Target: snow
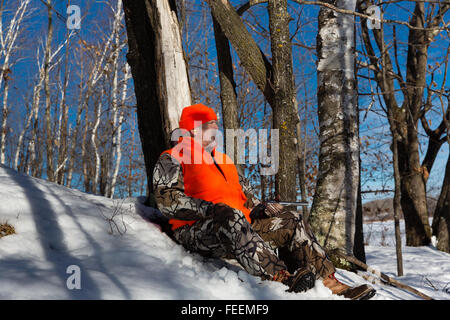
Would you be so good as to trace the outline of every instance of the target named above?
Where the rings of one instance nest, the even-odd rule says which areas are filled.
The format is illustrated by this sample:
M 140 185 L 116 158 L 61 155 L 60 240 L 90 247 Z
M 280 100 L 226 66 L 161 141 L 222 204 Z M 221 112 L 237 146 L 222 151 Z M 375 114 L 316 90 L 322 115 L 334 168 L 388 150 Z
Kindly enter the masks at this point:
M 7 222 L 15 227 L 16 234 L 0 238 L 0 299 L 156 299 L 160 300 L 211 299 L 249 300 L 258 299 L 344 299 L 334 295 L 317 280 L 314 288 L 305 293 L 298 294 L 285 292 L 286 287 L 279 283 L 261 280 L 248 274 L 232 262 L 203 258 L 196 254 L 191 254 L 173 242 L 154 225 L 136 213 L 135 206 L 136 199 L 111 199 L 87 194 L 39 179 L 21 174 L 0 165 L 0 223 Z M 450 256 L 431 247 L 403 248 L 405 276 L 396 278 L 395 248 L 392 244 L 380 243 L 383 225 L 374 225 L 372 236 L 366 250 L 368 264 L 436 299 L 449 299 L 448 287 L 450 282 Z M 421 299 L 404 290 L 374 283 L 378 294 L 372 299 Z M 337 278 L 351 286 L 368 282 L 356 274 L 338 269 Z M 72 266 L 80 267 L 79 290 L 74 280 L 76 275 Z

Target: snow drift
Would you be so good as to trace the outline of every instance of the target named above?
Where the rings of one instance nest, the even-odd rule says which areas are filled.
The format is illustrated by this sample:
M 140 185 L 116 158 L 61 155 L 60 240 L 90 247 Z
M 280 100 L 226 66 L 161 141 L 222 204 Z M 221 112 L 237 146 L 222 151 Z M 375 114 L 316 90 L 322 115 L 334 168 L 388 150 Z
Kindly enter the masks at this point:
M 20 174 L 10 169 L 0 165 L 0 223 L 7 222 L 15 227 L 16 234 L 0 238 L 0 299 L 158 299 L 162 300 L 179 299 L 222 299 L 241 300 L 264 299 L 343 299 L 334 295 L 317 280 L 315 288 L 305 293 L 298 294 L 285 292 L 286 287 L 279 283 L 264 281 L 249 275 L 239 267 L 220 260 L 206 259 L 196 254 L 192 254 L 173 242 L 154 225 L 137 213 L 135 203 L 143 198 L 111 199 L 87 194 L 39 179 Z M 398 279 L 438 299 L 450 299 L 446 285 L 450 286 L 450 256 L 431 247 L 404 248 L 405 276 Z M 380 268 L 390 276 L 395 276 L 395 250 L 393 246 L 384 246 L 378 244 L 366 246 L 369 265 Z M 375 284 L 377 295 L 372 299 L 420 299 L 414 295 L 399 289 Z M 366 283 L 364 279 L 350 272 L 338 270 L 337 278 L 352 285 Z M 74 270 L 79 268 L 79 289 L 73 287 Z M 372 244 L 380 238 L 376 235 L 370 238 Z M 146 214 L 153 214 L 150 209 Z

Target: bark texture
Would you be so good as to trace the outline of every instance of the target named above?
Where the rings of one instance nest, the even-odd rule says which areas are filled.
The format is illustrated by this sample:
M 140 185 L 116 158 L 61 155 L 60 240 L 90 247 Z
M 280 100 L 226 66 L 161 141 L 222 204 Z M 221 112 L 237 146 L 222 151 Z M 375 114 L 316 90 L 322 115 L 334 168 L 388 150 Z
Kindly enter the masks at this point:
M 240 127 L 238 113 L 238 107 L 236 91 L 236 84 L 234 80 L 233 66 L 229 42 L 215 18 L 213 16 L 213 23 L 216 47 L 220 85 L 220 97 L 222 105 L 222 112 L 223 126 L 224 130 L 229 129 L 237 129 Z M 232 156 L 235 163 L 237 162 L 237 143 L 235 138 L 233 136 L 233 142 L 234 146 L 233 150 L 233 154 L 229 154 L 226 145 L 231 142 L 227 141 L 227 134 L 224 135 L 225 141 L 225 151 L 230 157 Z M 240 165 L 236 164 L 236 165 L 240 171 Z
M 153 169 L 161 152 L 170 147 L 170 132 L 177 127 L 182 108 L 191 105 L 191 99 L 186 65 L 184 59 L 179 28 L 176 16 L 176 7 L 174 1 L 160 0 L 147 0 L 143 1 L 123 0 L 124 7 L 129 49 L 127 60 L 130 66 L 134 82 L 137 105 L 138 122 L 139 130 L 147 173 L 147 182 L 151 193 L 152 185 Z
M 365 19 L 361 19 L 362 37 L 375 78 L 381 92 L 390 119 L 391 129 L 396 140 L 396 152 L 398 156 L 398 167 L 400 183 L 401 197 L 400 201 L 405 220 L 406 238 L 406 246 L 419 246 L 428 245 L 431 240 L 431 230 L 428 220 L 428 213 L 426 197 L 426 181 L 440 146 L 442 143 L 436 140 L 436 135 L 430 134 L 431 130 L 426 130 L 426 123 L 423 119 L 427 109 L 424 94 L 424 89 L 427 85 L 427 70 L 428 48 L 440 31 L 420 29 L 426 27 L 431 28 L 441 25 L 443 16 L 450 8 L 450 3 L 440 3 L 436 9 L 426 15 L 424 2 L 416 1 L 414 7 L 414 11 L 411 17 L 410 24 L 416 28 L 409 28 L 406 67 L 406 74 L 405 79 L 400 71 L 395 71 L 391 57 L 388 50 L 384 50 L 384 43 L 383 26 L 379 29 L 372 30 L 374 43 L 372 43 Z M 421 165 L 419 153 L 418 124 L 419 118 L 431 140 L 425 158 Z M 360 0 L 358 4 L 358 11 L 363 13 L 364 9 L 373 4 L 373 0 Z M 401 105 L 397 102 L 395 80 L 399 83 L 403 97 Z M 394 31 L 394 49 L 396 69 L 399 70 L 398 53 Z M 379 51 L 384 53 L 382 59 L 378 58 L 374 45 L 378 47 Z
M 295 201 L 297 196 L 296 188 L 297 156 L 297 133 L 298 113 L 296 109 L 296 96 L 294 86 L 292 54 L 292 48 L 290 39 L 289 26 L 290 17 L 287 10 L 287 0 L 269 0 L 267 9 L 269 14 L 269 25 L 271 41 L 273 80 L 274 99 L 272 105 L 273 111 L 273 127 L 279 130 L 279 148 L 280 152 L 279 156 L 278 185 L 276 192 L 283 201 Z
M 433 233 L 437 238 L 437 248 L 442 251 L 450 253 L 450 190 L 450 155 L 446 167 L 444 180 L 440 196 L 435 211 L 433 219 Z
M 296 148 L 296 123 L 295 96 L 292 67 L 292 56 L 288 25 L 291 18 L 287 15 L 286 1 L 270 1 L 268 6 L 272 56 L 273 66 L 269 62 L 254 40 L 236 11 L 228 0 L 207 0 L 211 8 L 211 12 L 225 35 L 237 52 L 242 65 L 249 74 L 256 85 L 261 91 L 272 108 L 273 114 L 273 129 L 280 129 L 279 152 L 279 166 L 275 181 L 276 199 L 292 201 L 296 199 L 296 163 L 297 159 Z
M 355 222 L 359 181 L 359 145 L 358 116 L 356 96 L 356 83 L 354 71 L 354 17 L 337 13 L 323 6 L 319 13 L 319 30 L 317 38 L 318 62 L 318 111 L 320 131 L 319 173 L 316 190 L 311 211 L 310 222 L 320 243 L 328 249 L 335 248 L 342 248 L 352 255 L 353 251 L 355 232 Z M 327 1 L 337 7 L 354 10 L 356 1 Z
M 257 86 L 263 93 L 265 97 L 271 106 L 273 105 L 273 90 L 270 83 L 272 69 L 271 65 L 245 26 L 241 18 L 228 0 L 207 0 L 213 15 L 225 35 L 231 43 L 236 51 L 243 66 L 250 75 Z

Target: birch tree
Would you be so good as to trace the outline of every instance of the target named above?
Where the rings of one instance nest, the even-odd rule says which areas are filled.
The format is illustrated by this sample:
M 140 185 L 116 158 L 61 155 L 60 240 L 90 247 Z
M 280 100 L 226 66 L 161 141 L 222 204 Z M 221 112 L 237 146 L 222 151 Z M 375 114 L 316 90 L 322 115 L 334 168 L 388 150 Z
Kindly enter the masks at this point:
M 39 109 L 40 95 L 43 84 L 44 79 L 43 72 L 43 68 L 39 67 L 38 77 L 37 82 L 33 87 L 33 91 L 31 105 L 24 127 L 20 134 L 19 133 L 18 143 L 15 154 L 13 168 L 18 170 L 19 161 L 20 153 L 21 152 L 24 138 L 31 124 L 36 122 L 38 117 Z M 28 158 L 31 154 L 31 158 L 25 166 L 24 172 L 28 174 L 30 167 L 31 162 L 34 160 L 34 143 L 35 129 L 33 129 L 32 137 L 30 142 L 28 146 Z M 39 52 L 36 58 L 39 59 Z M 34 128 L 37 127 L 35 123 Z
M 0 9 L 0 57 L 3 61 L 0 71 L 0 89 L 4 81 L 3 90 L 2 119 L 0 130 L 0 163 L 5 164 L 6 137 L 7 131 L 7 119 L 10 111 L 8 105 L 9 82 L 8 81 L 9 77 L 8 74 L 11 73 L 11 57 L 16 49 L 16 41 L 19 35 L 25 15 L 29 6 L 30 0 L 21 0 L 16 10 L 14 15 L 10 21 L 8 27 L 4 31 L 2 22 L 3 16 L 3 0 Z
M 38 139 L 39 121 L 39 114 L 41 98 L 41 92 L 44 86 L 45 78 L 46 73 L 50 72 L 54 68 L 60 63 L 60 59 L 56 59 L 63 48 L 67 45 L 68 41 L 74 34 L 70 33 L 69 37 L 52 52 L 50 47 L 45 46 L 43 56 L 41 58 L 41 48 L 38 47 L 36 56 L 37 64 L 37 70 L 36 83 L 33 87 L 32 103 L 30 110 L 31 113 L 27 116 L 27 120 L 23 129 L 20 134 L 14 158 L 14 167 L 18 169 L 18 162 L 24 138 L 30 125 L 32 124 L 30 139 L 27 149 L 27 156 L 29 160 L 25 166 L 25 173 L 33 175 L 38 172 L 37 167 L 39 163 L 42 164 L 38 159 L 41 155 L 36 156 L 36 148 Z M 48 69 L 43 65 L 48 64 Z M 46 52 L 48 50 L 51 52 Z M 43 146 L 45 147 L 46 143 Z
M 122 86 L 121 99 L 119 104 L 115 106 L 113 111 L 114 115 L 113 128 L 114 135 L 113 136 L 113 148 L 114 152 L 112 157 L 114 164 L 111 173 L 108 195 L 111 198 L 113 198 L 115 189 L 120 166 L 122 155 L 122 150 L 121 146 L 122 142 L 122 126 L 124 119 L 125 110 L 125 106 L 127 95 L 128 82 L 131 76 L 130 72 L 130 68 L 128 64 L 125 64 L 125 69 L 124 76 L 122 80 Z
M 118 172 L 118 163 L 114 161 L 116 155 L 120 164 L 121 151 L 120 147 L 121 131 L 121 124 L 123 117 L 121 105 L 119 103 L 119 91 L 120 51 L 127 43 L 120 43 L 120 37 L 121 23 L 123 19 L 122 0 L 118 0 L 117 4 L 117 8 L 114 14 L 113 34 L 114 34 L 112 45 L 112 56 L 110 64 L 109 64 L 112 75 L 112 86 L 111 91 L 112 97 L 111 101 L 112 117 L 112 146 L 109 157 L 112 161 L 113 170 L 109 170 L 110 174 L 109 173 L 106 195 L 108 197 L 112 197 L 114 192 L 114 187 L 117 178 L 116 167 Z M 128 70 L 126 66 L 125 77 L 128 77 Z M 126 83 L 124 88 L 126 92 Z M 124 81 L 128 81 L 128 79 L 124 79 Z
M 45 125 L 46 147 L 46 156 L 47 178 L 49 181 L 53 182 L 55 178 L 54 176 L 53 153 L 53 136 L 51 128 L 51 117 L 50 110 L 51 106 L 50 75 L 49 71 L 50 65 L 50 58 L 52 49 L 53 31 L 53 24 L 52 9 L 53 11 L 51 0 L 47 0 L 48 23 L 47 36 L 46 44 L 44 52 L 44 82 L 45 104 Z
M 61 95 L 60 109 L 58 122 L 56 150 L 58 156 L 56 161 L 57 167 L 55 174 L 57 184 L 64 185 L 64 180 L 65 166 L 68 159 L 68 136 L 69 138 L 68 129 L 68 113 L 69 109 L 67 103 L 67 92 L 69 84 L 69 46 L 71 35 L 71 33 L 69 33 L 69 29 L 67 29 L 66 38 L 68 39 L 65 53 L 64 76 L 62 82 L 59 86 Z
M 99 182 L 100 170 L 101 161 L 100 156 L 98 145 L 96 140 L 97 136 L 97 131 L 99 127 L 101 118 L 102 108 L 102 101 L 101 97 L 98 102 L 98 103 L 95 104 L 94 114 L 95 114 L 93 122 L 94 122 L 94 125 L 91 132 L 91 143 L 93 147 L 95 157 L 94 174 L 94 178 L 93 183 L 94 187 L 92 191 L 93 191 L 95 195 L 97 192 L 97 187 Z M 103 94 L 103 90 L 102 89 L 101 95 Z
M 71 185 L 76 155 L 77 139 L 80 131 L 81 123 L 81 118 L 83 111 L 88 112 L 88 105 L 94 89 L 97 84 L 104 75 L 105 67 L 105 61 L 111 48 L 111 44 L 116 34 L 112 31 L 104 43 L 100 45 L 90 45 L 84 41 L 80 42 L 84 52 L 90 52 L 94 57 L 94 61 L 85 84 L 80 90 L 79 105 L 78 103 L 74 132 L 71 143 L 69 157 L 69 162 L 67 166 L 67 175 L 68 187 L 72 186 Z M 81 144 L 82 150 L 81 155 L 83 163 L 83 170 L 84 182 L 91 180 L 87 168 L 86 156 L 87 138 L 87 134 L 86 130 L 83 134 L 83 143 Z M 120 8 L 122 3 L 118 0 L 116 8 Z M 119 22 L 113 22 L 114 26 L 119 26 Z
M 319 173 L 310 216 L 310 222 L 320 243 L 327 248 L 342 248 L 352 255 L 354 244 L 356 208 L 359 182 L 359 146 L 358 113 L 356 95 L 356 82 L 354 68 L 354 17 L 338 13 L 326 7 L 321 7 L 319 13 L 317 44 L 318 62 L 317 66 L 318 84 L 318 111 L 320 131 Z M 327 2 L 339 8 L 355 11 L 356 0 L 333 0 Z

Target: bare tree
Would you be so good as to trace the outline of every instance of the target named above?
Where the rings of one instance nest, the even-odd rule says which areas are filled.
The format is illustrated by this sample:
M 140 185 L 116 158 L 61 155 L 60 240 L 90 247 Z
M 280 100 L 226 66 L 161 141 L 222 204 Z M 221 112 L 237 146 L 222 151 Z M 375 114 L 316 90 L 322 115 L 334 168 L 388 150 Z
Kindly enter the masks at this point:
M 27 148 L 28 158 L 29 159 L 25 167 L 25 174 L 31 172 L 32 175 L 40 174 L 43 163 L 41 160 L 43 150 L 47 143 L 38 144 L 38 140 L 43 140 L 38 136 L 39 132 L 39 113 L 41 98 L 41 93 L 46 77 L 46 73 L 48 73 L 60 63 L 60 60 L 56 59 L 58 55 L 67 44 L 69 39 L 73 34 L 72 32 L 71 35 L 53 51 L 52 51 L 50 46 L 45 46 L 43 57 L 40 57 L 40 49 L 38 48 L 36 60 L 38 68 L 37 81 L 33 88 L 33 94 L 32 103 L 25 127 L 19 136 L 19 140 L 15 155 L 14 166 L 17 168 L 21 144 L 31 122 L 33 125 L 30 140 Z M 45 65 L 49 65 L 46 70 Z
M 45 125 L 46 147 L 46 157 L 47 179 L 52 182 L 55 180 L 54 174 L 53 153 L 53 136 L 51 128 L 51 113 L 50 115 L 51 103 L 50 78 L 49 72 L 50 66 L 50 58 L 52 49 L 53 31 L 52 5 L 51 0 L 47 0 L 48 23 L 47 36 L 46 44 L 44 52 L 44 66 L 43 70 L 44 74 L 44 82 L 45 104 Z
M 179 26 L 176 11 L 175 0 L 147 0 L 143 1 L 123 0 L 128 38 L 129 51 L 127 55 L 127 59 L 130 66 L 134 81 L 137 104 L 138 123 L 147 174 L 147 186 L 152 186 L 153 169 L 161 152 L 170 147 L 170 132 L 177 127 L 182 108 L 191 104 L 191 96 L 187 68 L 184 57 Z
M 31 123 L 37 121 L 38 113 L 39 110 L 40 94 L 43 84 L 44 79 L 43 74 L 43 69 L 39 66 L 39 70 L 37 82 L 33 87 L 33 91 L 31 104 L 25 125 L 19 136 L 18 143 L 15 154 L 14 161 L 14 167 L 12 168 L 18 169 L 20 152 L 21 152 L 24 138 Z M 27 163 L 24 168 L 24 172 L 28 174 L 30 169 L 31 162 L 34 157 L 34 139 L 32 138 L 28 146 L 28 158 L 31 154 L 31 159 Z M 39 51 L 36 58 L 39 62 Z M 33 138 L 34 136 L 34 129 L 33 130 Z M 36 127 L 36 125 L 33 126 Z
M 214 32 L 217 56 L 220 85 L 220 95 L 222 108 L 223 126 L 224 130 L 229 129 L 237 129 L 240 127 L 238 113 L 238 107 L 236 89 L 236 84 L 234 80 L 233 65 L 229 42 L 216 20 L 212 16 L 213 22 Z M 234 147 L 234 153 L 229 155 L 236 161 L 237 157 L 237 141 L 233 141 Z M 225 133 L 225 147 L 227 144 L 227 136 Z M 239 163 L 236 167 L 240 168 Z M 226 152 L 229 151 L 225 149 Z
M 89 75 L 84 88 L 80 88 L 80 94 L 75 126 L 70 147 L 69 162 L 67 168 L 67 176 L 68 186 L 71 187 L 72 178 L 76 155 L 77 139 L 80 131 L 81 123 L 81 117 L 84 110 L 86 119 L 87 118 L 88 108 L 90 98 L 97 84 L 104 75 L 105 67 L 105 61 L 109 52 L 112 41 L 115 34 L 113 31 L 102 45 L 90 45 L 85 41 L 80 41 L 84 52 L 90 52 L 94 59 L 93 65 L 91 70 L 89 70 Z M 90 177 L 87 166 L 88 165 L 86 157 L 87 137 L 87 128 L 88 124 L 86 120 L 81 145 L 81 156 L 83 164 L 83 172 L 85 184 L 88 183 L 88 189 L 89 185 Z M 103 50 L 99 50 L 101 46 Z
M 124 76 L 122 80 L 122 88 L 120 104 L 114 107 L 114 117 L 113 125 L 114 135 L 113 139 L 114 153 L 114 165 L 112 169 L 112 173 L 110 181 L 110 188 L 108 196 L 112 198 L 114 194 L 122 156 L 122 150 L 121 146 L 122 142 L 122 125 L 124 120 L 125 106 L 127 95 L 128 82 L 131 77 L 129 64 L 125 64 L 125 69 Z
M 296 200 L 296 175 L 292 175 L 296 170 L 296 123 L 297 118 L 295 107 L 295 93 L 293 89 L 292 62 L 291 44 L 288 26 L 290 18 L 287 13 L 287 2 L 269 2 L 268 9 L 272 35 L 271 40 L 277 44 L 271 45 L 274 66 L 269 62 L 246 27 L 236 11 L 228 1 L 221 1 L 211 0 L 207 2 L 210 6 L 212 14 L 235 49 L 243 66 L 251 76 L 254 82 L 264 95 L 271 106 L 273 111 L 274 129 L 279 129 L 281 133 L 280 146 L 280 156 L 276 187 L 277 198 L 284 196 L 286 200 Z M 273 10 L 282 10 L 278 17 Z
M 8 82 L 9 78 L 9 73 L 11 73 L 11 57 L 16 49 L 16 41 L 20 32 L 25 15 L 27 11 L 30 0 L 21 0 L 6 30 L 3 30 L 3 25 L 2 21 L 3 17 L 3 1 L 1 2 L 0 9 L 0 59 L 3 59 L 3 63 L 0 70 L 0 88 L 4 80 L 3 93 L 2 120 L 0 130 L 0 163 L 5 165 L 5 152 L 6 144 L 7 124 L 7 120 L 9 112 L 8 102 L 9 84 Z
M 431 228 L 428 221 L 428 211 L 426 197 L 426 181 L 432 162 L 428 162 L 428 166 L 420 162 L 419 147 L 418 122 L 429 109 L 424 101 L 428 100 L 431 91 L 427 89 L 428 97 L 426 97 L 427 79 L 428 52 L 430 45 L 443 28 L 440 27 L 444 15 L 450 8 L 448 3 L 436 3 L 431 5 L 431 10 L 425 11 L 425 2 L 416 0 L 408 27 L 408 35 L 406 69 L 406 75 L 404 76 L 400 67 L 395 29 L 393 31 L 393 55 L 387 48 L 384 34 L 385 30 L 384 22 L 379 29 L 371 29 L 374 41 L 371 39 L 366 17 L 361 19 L 362 38 L 369 63 L 365 67 L 373 72 L 375 81 L 385 104 L 385 111 L 390 119 L 391 128 L 397 149 L 399 174 L 401 193 L 401 205 L 405 220 L 406 230 L 406 244 L 412 246 L 426 245 L 430 243 L 431 235 Z M 363 13 L 365 9 L 374 4 L 373 1 L 358 1 L 358 12 Z M 402 94 L 402 104 L 399 103 L 398 91 Z M 376 51 L 381 52 L 382 58 L 377 55 Z M 433 143 L 429 143 L 429 147 L 433 147 Z M 397 85 L 401 90 L 396 90 Z M 395 127 L 391 126 L 395 122 Z
M 59 87 L 61 93 L 60 108 L 58 123 L 56 143 L 57 161 L 56 159 L 57 167 L 55 172 L 56 182 L 59 184 L 63 185 L 64 183 L 65 168 L 68 157 L 68 113 L 69 109 L 67 103 L 67 92 L 69 84 L 69 65 L 70 39 L 72 34 L 71 34 L 68 28 L 66 34 L 67 44 L 65 53 L 64 70 L 64 77 L 62 82 Z
M 437 248 L 442 251 L 450 253 L 450 155 L 446 166 L 444 179 L 441 192 L 435 211 L 433 219 L 433 235 L 435 235 L 437 239 Z
M 93 119 L 94 124 L 91 133 L 91 141 L 95 156 L 94 173 L 93 186 L 94 186 L 92 191 L 95 195 L 97 192 L 97 187 L 99 182 L 100 172 L 100 168 L 101 162 L 99 150 L 97 143 L 97 131 L 100 124 L 102 109 L 102 99 L 100 98 L 98 102 L 99 103 L 95 103 L 94 116 L 94 121 Z M 103 95 L 103 90 L 102 90 L 100 95 Z

